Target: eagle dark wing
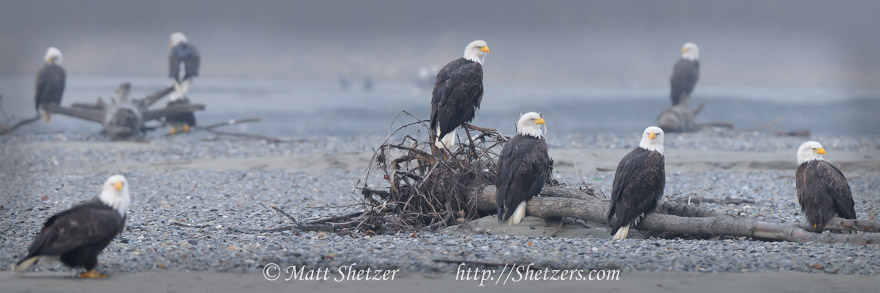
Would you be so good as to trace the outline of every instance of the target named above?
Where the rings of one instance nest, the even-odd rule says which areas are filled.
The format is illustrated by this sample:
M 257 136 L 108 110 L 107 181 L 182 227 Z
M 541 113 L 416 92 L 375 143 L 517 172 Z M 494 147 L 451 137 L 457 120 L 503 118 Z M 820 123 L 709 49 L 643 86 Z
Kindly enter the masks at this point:
M 57 214 L 48 219 L 39 234 L 29 248 L 29 257 L 40 255 L 60 255 L 86 245 L 93 245 L 98 243 L 107 242 L 121 232 L 124 224 L 124 218 L 115 210 L 98 202 L 92 201 L 81 204 Z
M 169 76 L 179 82 L 192 77 L 198 76 L 200 63 L 200 55 L 193 45 L 186 43 L 180 43 L 172 49 L 169 59 Z M 185 71 L 184 75 L 181 79 L 180 73 L 181 63 L 182 63 Z
M 670 96 L 673 106 L 678 104 L 684 97 L 689 96 L 695 87 L 699 77 L 699 60 L 694 60 L 680 59 L 674 66 L 673 74 L 670 80 L 671 89 Z
M 45 104 L 52 103 L 60 105 L 65 87 L 66 79 L 66 74 L 64 70 L 61 66 L 54 64 L 47 64 L 42 67 L 37 76 L 35 100 L 35 106 L 38 110 L 41 104 Z
M 546 176 L 550 166 L 550 161 L 545 140 L 536 138 L 518 135 L 505 144 L 500 157 L 496 179 L 496 203 L 498 210 L 499 221 L 505 221 L 511 216 L 515 209 L 521 202 L 526 201 L 539 194 L 544 185 Z
M 856 214 L 854 208 L 854 201 L 852 197 L 851 190 L 845 177 L 841 171 L 831 164 L 824 161 L 820 161 L 815 168 L 818 175 L 822 179 L 827 191 L 833 202 L 834 206 L 834 210 L 838 216 L 848 219 L 856 219 Z
M 612 228 L 611 234 L 615 234 L 619 228 L 630 223 L 641 215 L 653 211 L 663 194 L 665 183 L 665 159 L 661 153 L 640 148 L 636 148 L 625 156 L 620 162 L 614 177 L 613 183 L 611 208 L 609 209 L 608 220 L 609 224 Z M 617 221 L 612 223 L 612 218 L 616 213 Z
M 483 94 L 482 73 L 482 68 L 479 63 L 460 58 L 444 66 L 438 73 L 432 95 L 432 108 L 430 126 L 433 132 L 439 125 L 440 131 L 437 136 L 442 137 L 464 123 L 470 122 L 474 117 L 475 111 L 479 108 Z

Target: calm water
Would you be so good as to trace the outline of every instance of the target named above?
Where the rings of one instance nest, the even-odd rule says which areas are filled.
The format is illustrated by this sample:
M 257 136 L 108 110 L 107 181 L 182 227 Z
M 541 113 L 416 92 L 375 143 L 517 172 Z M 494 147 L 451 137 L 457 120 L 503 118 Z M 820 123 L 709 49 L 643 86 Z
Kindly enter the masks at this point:
M 343 90 L 335 81 L 319 82 L 298 82 L 263 80 L 225 80 L 202 78 L 195 81 L 189 96 L 193 101 L 207 105 L 207 110 L 196 114 L 199 122 L 205 124 L 236 118 L 264 118 L 264 122 L 229 129 L 285 137 L 372 135 L 387 135 L 390 122 L 400 111 L 405 110 L 423 118 L 428 118 L 430 95 L 428 88 L 420 90 L 409 83 L 384 83 L 378 80 L 373 91 L 365 91 L 356 81 L 349 90 Z M 547 119 L 549 130 L 559 134 L 601 132 L 638 132 L 655 122 L 656 117 L 669 103 L 667 89 L 643 89 L 597 88 L 543 85 L 511 85 L 487 83 L 485 97 L 474 124 L 499 128 L 504 132 L 511 132 L 520 112 L 542 111 Z M 741 88 L 697 87 L 692 106 L 703 100 L 709 103 L 697 121 L 730 121 L 738 128 L 758 127 L 778 116 L 782 119 L 775 125 L 775 129 L 809 129 L 816 133 L 858 135 L 880 135 L 880 94 L 862 91 L 821 88 Z M 131 81 L 133 88 L 132 97 L 141 97 L 171 83 L 164 79 L 124 78 L 94 78 L 69 78 L 63 102 L 65 106 L 77 102 L 94 102 L 99 95 L 108 101 L 120 81 Z M 0 92 L 3 96 L 3 109 L 19 118 L 34 115 L 33 98 L 34 87 L 32 77 L 0 78 Z M 101 131 L 98 124 L 55 115 L 51 123 L 35 123 L 19 129 L 18 133 L 63 132 L 92 133 Z

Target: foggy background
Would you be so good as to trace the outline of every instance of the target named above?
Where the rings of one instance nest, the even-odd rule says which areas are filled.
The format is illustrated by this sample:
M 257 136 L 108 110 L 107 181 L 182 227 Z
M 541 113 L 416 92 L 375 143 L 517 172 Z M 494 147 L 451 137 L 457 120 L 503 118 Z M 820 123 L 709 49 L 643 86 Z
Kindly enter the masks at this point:
M 703 68 L 700 86 L 726 85 L 875 86 L 880 80 L 880 16 L 880 1 L 655 1 L 651 0 L 629 1 L 306 1 L 165 0 L 151 1 L 3 1 L 0 13 L 0 76 L 34 75 L 48 46 L 61 48 L 68 76 L 164 76 L 167 72 L 168 36 L 175 31 L 183 31 L 202 53 L 202 77 L 266 79 L 317 80 L 336 79 L 341 73 L 355 79 L 370 76 L 379 81 L 407 81 L 413 79 L 418 67 L 434 63 L 440 66 L 461 55 L 465 45 L 475 39 L 485 39 L 492 50 L 485 63 L 486 82 L 577 84 L 581 85 L 666 87 L 672 64 L 680 57 L 679 47 L 688 40 L 700 45 Z
M 387 135 L 391 120 L 403 110 L 425 119 L 429 114 L 430 88 L 415 88 L 418 67 L 434 64 L 441 66 L 461 56 L 465 45 L 475 39 L 486 39 L 491 49 L 484 66 L 485 97 L 473 123 L 510 133 L 521 112 L 543 111 L 552 135 L 605 132 L 640 133 L 669 105 L 669 77 L 685 41 L 698 43 L 701 53 L 701 75 L 690 106 L 709 101 L 697 122 L 728 121 L 738 129 L 754 128 L 780 117 L 774 128 L 785 130 L 808 129 L 817 134 L 880 136 L 880 16 L 880 1 L 519 1 L 235 1 L 231 0 L 81 1 L 0 1 L 0 92 L 5 112 L 19 118 L 34 116 L 34 79 L 49 45 L 62 50 L 68 80 L 62 105 L 80 102 L 94 103 L 97 96 L 109 98 L 120 82 L 131 81 L 133 97 L 141 97 L 172 84 L 167 75 L 170 33 L 181 30 L 202 53 L 201 71 L 187 96 L 208 108 L 196 114 L 199 122 L 208 124 L 233 118 L 261 117 L 264 123 L 240 126 L 235 130 L 283 137 Z M 101 125 L 54 114 L 52 123 L 34 123 L 18 129 L 16 133 L 99 133 Z M 337 79 L 343 75 L 352 81 L 350 90 L 341 88 Z M 368 78 L 375 82 L 374 90 L 364 90 L 363 83 Z

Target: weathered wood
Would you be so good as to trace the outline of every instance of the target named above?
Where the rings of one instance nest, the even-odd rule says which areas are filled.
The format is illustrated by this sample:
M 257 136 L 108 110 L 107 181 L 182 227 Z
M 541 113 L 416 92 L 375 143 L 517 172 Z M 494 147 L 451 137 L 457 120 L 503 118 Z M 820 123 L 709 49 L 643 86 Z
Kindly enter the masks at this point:
M 733 128 L 733 124 L 729 122 L 719 122 L 697 123 L 695 118 L 706 105 L 706 101 L 701 102 L 694 110 L 689 109 L 687 101 L 691 98 L 688 96 L 681 102 L 668 108 L 657 117 L 657 126 L 664 130 L 664 132 L 692 132 L 697 131 L 704 127 L 712 127 Z
M 152 94 L 147 96 L 140 101 L 140 108 L 148 108 L 160 100 L 165 96 L 169 94 L 174 91 L 174 86 L 169 86 L 158 91 Z
M 131 87 L 129 83 L 121 83 L 117 89 L 118 100 L 112 98 L 110 104 L 106 104 L 99 98 L 96 104 L 75 103 L 72 107 L 55 106 L 46 107 L 48 111 L 103 124 L 103 132 L 111 137 L 126 137 L 138 134 L 145 130 L 144 123 L 164 117 L 197 111 L 206 109 L 204 105 L 198 104 L 166 107 L 161 109 L 149 110 L 148 108 L 162 98 L 173 91 L 173 87 L 166 87 L 140 100 L 127 98 Z
M 171 106 L 159 109 L 146 111 L 144 113 L 144 120 L 147 121 L 159 119 L 159 118 L 178 114 L 196 111 L 200 111 L 205 109 L 205 106 L 201 104 L 192 104 L 188 105 L 181 105 Z
M 689 110 L 685 104 L 678 104 L 680 105 L 673 106 L 667 109 L 658 116 L 657 121 L 657 126 L 664 130 L 664 132 L 688 132 L 697 131 L 698 127 L 695 121 L 695 115 L 693 111 Z
M 12 132 L 16 129 L 24 125 L 32 123 L 38 121 L 42 117 L 38 114 L 34 117 L 22 120 L 18 122 L 12 126 L 7 128 L 3 127 L 5 128 L 0 129 L 0 134 L 7 134 Z
M 103 110 L 97 110 L 85 108 L 75 107 L 66 107 L 58 105 L 52 104 L 47 104 L 42 107 L 48 111 L 57 114 L 61 114 L 77 118 L 95 122 L 103 124 L 105 115 Z
M 880 234 L 874 233 L 847 234 L 815 233 L 790 225 L 760 221 L 746 218 L 725 216 L 687 217 L 657 213 L 651 213 L 636 227 L 637 229 L 678 234 L 693 235 L 725 235 L 739 237 L 753 237 L 759 239 L 781 240 L 796 242 L 821 242 L 830 243 L 841 242 L 861 244 L 880 244 Z M 528 202 L 526 210 L 528 215 L 545 218 L 564 217 L 572 217 L 606 224 L 609 204 L 601 200 L 578 199 L 569 193 L 580 191 L 558 187 L 546 187 L 541 191 L 542 197 L 534 198 Z M 495 187 L 489 186 L 475 192 L 471 199 L 480 211 L 496 211 L 495 200 Z M 547 197 L 543 195 L 558 195 L 565 194 L 570 195 L 565 197 Z

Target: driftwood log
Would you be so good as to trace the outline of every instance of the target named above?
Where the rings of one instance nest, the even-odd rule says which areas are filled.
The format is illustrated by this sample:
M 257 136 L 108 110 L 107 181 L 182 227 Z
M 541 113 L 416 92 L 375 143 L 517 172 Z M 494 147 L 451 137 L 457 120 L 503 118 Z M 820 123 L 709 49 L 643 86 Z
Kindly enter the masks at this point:
M 166 87 L 142 99 L 129 99 L 128 95 L 131 87 L 129 83 L 123 83 L 118 87 L 117 92 L 118 99 L 114 99 L 108 104 L 99 98 L 96 104 L 88 104 L 78 103 L 68 107 L 54 105 L 46 107 L 48 111 L 102 124 L 104 133 L 112 138 L 124 138 L 139 134 L 145 130 L 144 124 L 149 121 L 159 119 L 163 117 L 206 109 L 204 105 L 198 104 L 174 106 L 151 110 L 148 108 L 165 96 L 173 91 L 173 87 Z
M 712 212 L 680 212 L 674 207 L 680 204 L 664 202 L 659 212 L 650 214 L 635 228 L 642 230 L 691 235 L 723 235 L 739 237 L 751 237 L 764 240 L 779 240 L 797 242 L 819 242 L 830 243 L 841 242 L 861 244 L 880 244 L 880 233 L 841 234 L 825 233 L 813 233 L 796 226 L 762 221 L 742 217 L 722 216 L 710 216 Z M 545 187 L 541 193 L 542 197 L 533 198 L 527 204 L 527 214 L 543 218 L 570 217 L 603 223 L 607 222 L 609 203 L 590 196 L 587 192 L 563 187 Z M 473 198 L 478 209 L 488 211 L 495 211 L 495 187 L 487 186 L 474 193 Z M 880 223 L 865 221 L 852 222 L 841 219 L 836 219 L 824 229 L 845 230 L 854 230 L 857 226 L 868 227 L 864 230 L 874 231 Z M 660 212 L 672 210 L 677 214 L 664 214 Z M 674 208 L 669 210 L 668 204 Z
M 701 102 L 697 107 L 692 110 L 687 106 L 691 96 L 688 95 L 677 104 L 668 108 L 657 117 L 657 126 L 664 130 L 664 132 L 691 132 L 698 131 L 704 127 L 712 127 L 733 128 L 733 124 L 728 122 L 719 122 L 697 123 L 695 118 L 706 105 L 706 101 Z

